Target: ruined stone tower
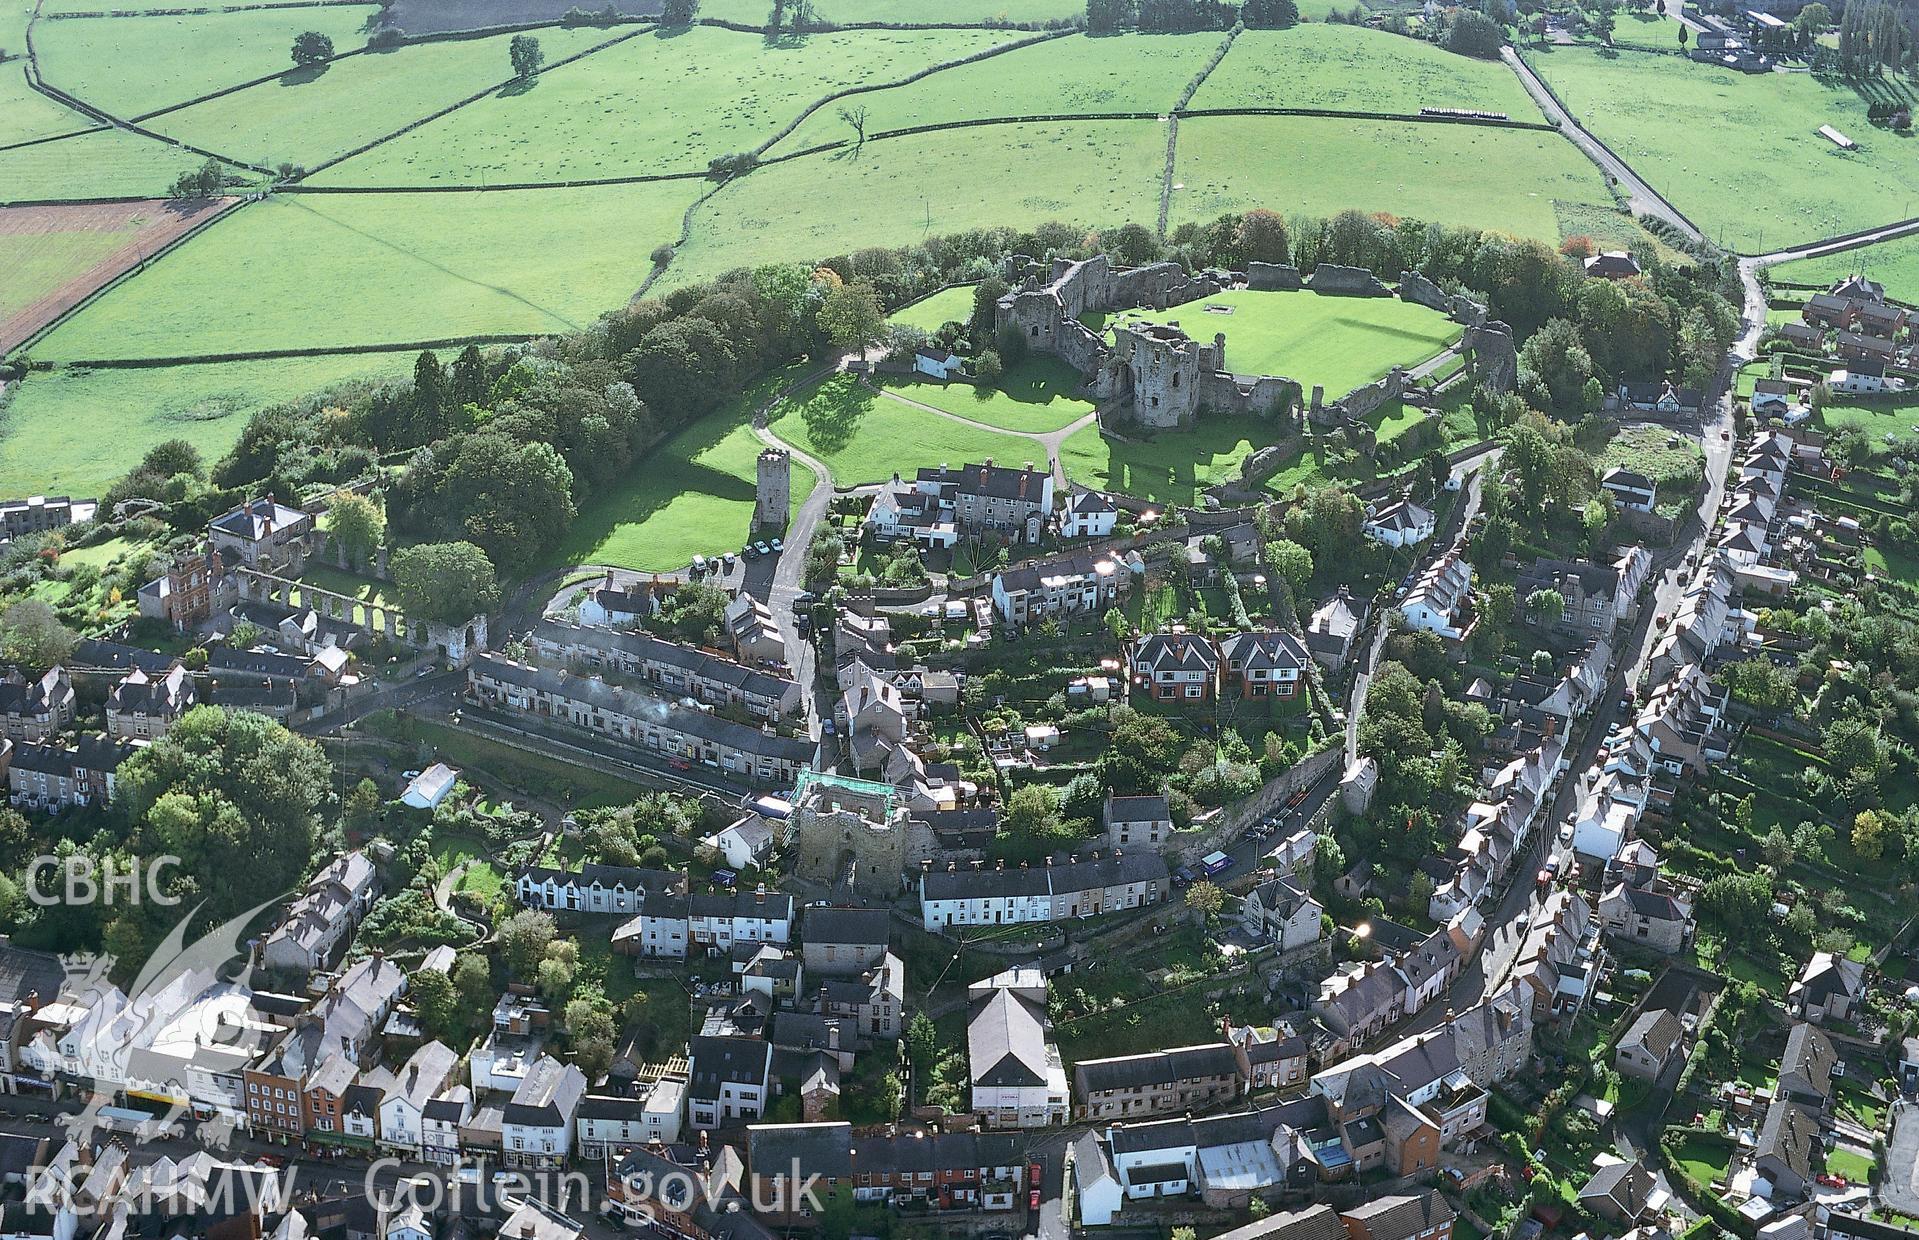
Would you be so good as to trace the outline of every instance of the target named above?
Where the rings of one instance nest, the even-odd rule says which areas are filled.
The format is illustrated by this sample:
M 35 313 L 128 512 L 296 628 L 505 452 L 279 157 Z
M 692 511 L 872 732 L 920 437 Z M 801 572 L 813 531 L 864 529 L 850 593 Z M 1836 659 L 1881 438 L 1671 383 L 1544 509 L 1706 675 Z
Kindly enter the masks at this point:
M 757 462 L 757 483 L 754 522 L 756 529 L 785 530 L 790 512 L 790 454 L 786 449 L 766 448 L 759 454 Z

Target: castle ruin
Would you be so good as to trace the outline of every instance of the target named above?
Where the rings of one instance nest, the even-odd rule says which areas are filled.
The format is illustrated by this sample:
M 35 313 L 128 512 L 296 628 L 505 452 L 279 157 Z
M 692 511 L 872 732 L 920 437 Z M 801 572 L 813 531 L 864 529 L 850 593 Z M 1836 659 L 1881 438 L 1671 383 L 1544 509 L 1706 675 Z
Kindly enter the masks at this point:
M 757 459 L 756 494 L 754 526 L 758 529 L 778 532 L 785 529 L 789 518 L 791 477 L 790 454 L 786 449 L 767 447 L 760 452 Z

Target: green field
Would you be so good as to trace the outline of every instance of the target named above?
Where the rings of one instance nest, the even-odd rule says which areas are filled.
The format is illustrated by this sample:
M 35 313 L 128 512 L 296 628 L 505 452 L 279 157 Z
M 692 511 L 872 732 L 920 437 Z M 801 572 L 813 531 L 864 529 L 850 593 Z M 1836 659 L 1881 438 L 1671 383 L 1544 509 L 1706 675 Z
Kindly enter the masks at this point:
M 210 353 L 446 339 L 479 333 L 554 332 L 582 326 L 633 296 L 649 267 L 648 250 L 676 234 L 680 213 L 697 189 L 671 182 L 643 185 L 436 196 L 426 203 L 417 195 L 282 196 L 237 210 L 182 251 L 109 293 L 50 335 L 34 353 L 47 360 L 188 356 Z
M 325 590 L 378 606 L 385 606 L 395 603 L 386 593 L 390 588 L 385 583 L 323 565 L 310 565 L 300 575 L 300 580 L 320 590 Z
M 889 317 L 892 323 L 934 333 L 948 321 L 967 323 L 972 315 L 974 289 L 973 285 L 961 285 L 938 292 L 896 312 Z
M 332 169 L 316 183 L 365 185 L 470 184 L 600 178 L 645 173 L 700 171 L 716 156 L 757 148 L 824 94 L 852 86 L 894 80 L 934 64 L 1008 42 L 1015 36 L 999 31 L 863 32 L 810 36 L 803 45 L 768 45 L 759 37 L 714 27 L 639 36 L 541 76 L 536 88 L 519 95 L 503 93 L 460 110 Z
M 17 495 L 48 494 L 97 495 L 155 444 L 180 437 L 196 445 L 209 464 L 233 444 L 253 411 L 352 377 L 409 374 L 416 354 L 309 358 L 160 368 L 35 373 L 17 387 L 0 423 L 0 492 Z
M 1435 124 L 1360 121 L 1313 117 L 1220 117 L 1191 119 L 1181 123 L 1171 221 L 1202 220 L 1258 207 L 1326 216 L 1352 208 L 1556 241 L 1559 235 L 1554 202 L 1609 203 L 1611 199 L 1596 168 L 1567 141 L 1553 133 Z
M 1271 421 L 1250 416 L 1234 417 L 1202 416 L 1192 430 L 1162 433 L 1151 441 L 1125 442 L 1103 438 L 1097 426 L 1088 426 L 1065 439 L 1059 459 L 1069 479 L 1089 487 L 1116 491 L 1162 504 L 1192 505 L 1199 490 L 1237 475 L 1246 454 L 1279 438 Z
M 1616 14 L 1616 23 L 1612 41 L 1615 47 L 1647 48 L 1660 51 L 1674 50 L 1683 46 L 1680 42 L 1681 23 L 1675 18 L 1650 11 L 1619 10 Z
M 837 488 L 884 481 L 896 475 L 910 477 L 919 469 L 981 461 L 989 457 L 1002 464 L 1032 461 L 1042 469 L 1040 445 L 1031 438 L 972 427 L 913 407 L 861 386 L 851 376 L 832 377 L 804 397 L 787 402 L 772 412 L 769 427 L 777 437 L 825 463 Z
M 1919 430 L 1919 393 L 1908 392 L 1868 401 L 1855 398 L 1838 398 L 1814 415 L 1811 426 L 1829 431 L 1852 427 L 1863 431 L 1878 449 L 1885 449 L 1887 436 L 1906 437 Z
M 1094 412 L 1094 404 L 1075 395 L 1080 385 L 1080 375 L 1055 359 L 1038 356 L 1007 370 L 997 387 L 978 387 L 959 381 L 949 383 L 888 376 L 879 380 L 882 386 L 906 398 L 978 422 L 1009 431 L 1043 433 L 1059 430 Z
M 725 188 L 695 212 L 691 239 L 668 270 L 663 287 L 677 287 L 739 267 L 777 260 L 806 261 L 869 246 L 897 246 L 970 228 L 1031 225 L 1054 219 L 1101 226 L 1156 220 L 1166 138 L 1163 126 L 1149 121 L 985 127 L 871 142 L 856 159 L 849 152 L 815 156 L 766 167 Z
M 564 542 L 548 560 L 552 566 L 606 565 L 646 572 L 683 570 L 697 554 L 713 555 L 739 549 L 751 534 L 758 456 L 764 446 L 751 429 L 751 413 L 758 400 L 750 397 L 683 430 L 636 461 L 629 478 L 586 502 Z M 794 460 L 791 481 L 792 510 L 796 511 L 817 482 L 811 470 Z
M 851 102 L 868 108 L 868 133 L 949 121 L 1012 116 L 1168 111 L 1216 51 L 1224 37 L 1218 32 L 1187 34 L 1133 34 L 1111 37 L 1078 36 L 1046 42 L 932 75 L 910 85 L 864 95 Z M 831 105 L 814 113 L 792 134 L 772 149 L 776 155 L 854 136 Z
M 160 197 L 181 173 L 199 167 L 205 160 L 178 148 L 117 129 L 105 129 L 76 137 L 0 152 L 0 203 L 81 197 Z
M 156 118 L 149 127 L 164 134 L 253 164 L 270 167 L 284 161 L 307 168 L 381 137 L 472 94 L 507 82 L 513 75 L 508 56 L 509 35 L 476 39 L 429 42 L 354 56 L 326 66 L 323 72 L 292 75 Z M 619 36 L 618 32 L 594 28 L 545 28 L 537 34 L 548 64 Z M 537 77 L 531 85 L 504 88 L 531 97 L 544 87 Z
M 1515 75 L 1500 62 L 1475 60 L 1445 51 L 1431 43 L 1360 26 L 1309 24 L 1286 30 L 1245 31 L 1192 99 L 1191 108 L 1284 107 L 1415 114 L 1423 107 L 1464 108 L 1505 112 L 1514 120 L 1537 121 L 1544 119 Z
M 1888 295 L 1904 301 L 1919 299 L 1919 237 L 1908 236 L 1849 251 L 1774 265 L 1768 270 L 1778 280 L 1826 286 L 1858 272 L 1884 284 Z
M 1909 138 L 1869 125 L 1865 102 L 1853 88 L 1800 73 L 1753 76 L 1661 55 L 1629 52 L 1608 55 L 1585 49 L 1561 48 L 1526 53 L 1538 72 L 1547 78 L 1573 114 L 1713 239 L 1747 252 L 1761 252 L 1906 217 L 1919 190 L 1919 159 Z M 1834 126 L 1860 144 L 1856 152 L 1844 153 L 1816 132 L 1824 123 Z
M 91 119 L 73 111 L 31 89 L 24 76 L 24 62 L 9 62 L 0 66 L 0 144 L 8 144 L 85 129 L 95 124 Z M 9 191 L 0 190 L 0 196 L 12 197 Z
M 364 27 L 377 5 L 261 10 L 181 16 L 154 16 L 42 21 L 35 28 L 36 56 L 45 81 L 111 114 L 128 117 L 177 104 L 221 88 L 279 72 L 296 79 L 312 75 L 312 70 L 295 71 L 290 57 L 293 37 L 303 31 L 317 31 L 331 38 L 337 53 L 365 45 Z
M 1461 328 L 1433 309 L 1398 299 L 1324 296 L 1310 292 L 1257 292 L 1241 290 L 1221 293 L 1196 302 L 1160 311 L 1082 316 L 1086 325 L 1097 332 L 1110 323 L 1128 320 L 1179 324 L 1192 338 L 1209 343 L 1217 332 L 1226 335 L 1226 369 L 1241 375 L 1282 374 L 1300 382 L 1309 393 L 1313 385 L 1323 386 L 1329 400 L 1386 375 L 1394 363 L 1409 367 L 1429 358 L 1459 339 Z

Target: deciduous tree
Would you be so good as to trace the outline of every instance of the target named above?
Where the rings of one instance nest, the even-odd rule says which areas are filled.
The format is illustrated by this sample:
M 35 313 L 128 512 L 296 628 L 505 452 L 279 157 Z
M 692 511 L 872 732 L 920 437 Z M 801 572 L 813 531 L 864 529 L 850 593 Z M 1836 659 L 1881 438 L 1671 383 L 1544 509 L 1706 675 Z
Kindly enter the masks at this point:
M 334 55 L 334 46 L 331 38 L 321 32 L 307 31 L 296 36 L 292 44 L 291 59 L 297 67 L 305 68 L 331 59 Z
M 389 564 L 400 607 L 412 618 L 451 624 L 463 623 L 475 615 L 490 612 L 499 605 L 500 595 L 493 565 L 485 552 L 470 542 L 454 542 L 411 546 L 394 554 Z
M 530 79 L 538 72 L 544 61 L 544 55 L 538 39 L 528 34 L 516 34 L 509 44 L 509 56 L 516 78 L 524 82 Z

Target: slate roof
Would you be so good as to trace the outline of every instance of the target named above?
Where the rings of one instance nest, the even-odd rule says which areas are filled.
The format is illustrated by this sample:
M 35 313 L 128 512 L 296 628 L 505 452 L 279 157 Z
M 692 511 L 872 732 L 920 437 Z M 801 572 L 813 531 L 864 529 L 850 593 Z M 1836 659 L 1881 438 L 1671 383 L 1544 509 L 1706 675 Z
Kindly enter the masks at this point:
M 1178 1081 L 1238 1075 L 1239 1059 L 1230 1043 L 1221 1042 L 1164 1049 L 1136 1055 L 1084 1061 L 1077 1065 L 1075 1075 L 1077 1085 L 1084 1093 L 1098 1093 L 1171 1084 Z
M 724 1085 L 765 1085 L 771 1054 L 771 1045 L 759 1039 L 731 1036 L 695 1036 L 690 1043 L 691 1066 L 689 1097 L 704 1101 L 718 1100 Z
M 1372 1240 L 1408 1240 L 1427 1230 L 1452 1221 L 1455 1217 L 1454 1212 L 1436 1192 L 1429 1190 L 1418 1194 L 1382 1196 L 1345 1210 L 1345 1218 L 1361 1220 Z
M 1004 988 L 996 988 L 991 995 L 977 1003 L 968 1023 L 968 1045 L 972 1084 L 991 1086 L 1030 1086 L 1046 1084 L 1049 1065 L 1042 1014 L 1035 1004 Z
M 1104 817 L 1107 822 L 1145 822 L 1170 820 L 1171 813 L 1167 797 L 1161 793 L 1148 795 L 1112 796 L 1105 803 Z
M 881 945 L 891 942 L 891 915 L 889 910 L 841 907 L 813 907 L 803 910 L 801 932 L 804 943 L 817 943 Z
M 923 897 L 927 900 L 956 900 L 1067 894 L 1114 886 L 1168 881 L 1169 873 L 1163 858 L 1151 852 L 1121 850 L 1104 857 L 1059 865 L 1000 869 L 957 869 L 950 872 L 932 871 L 922 875 Z

